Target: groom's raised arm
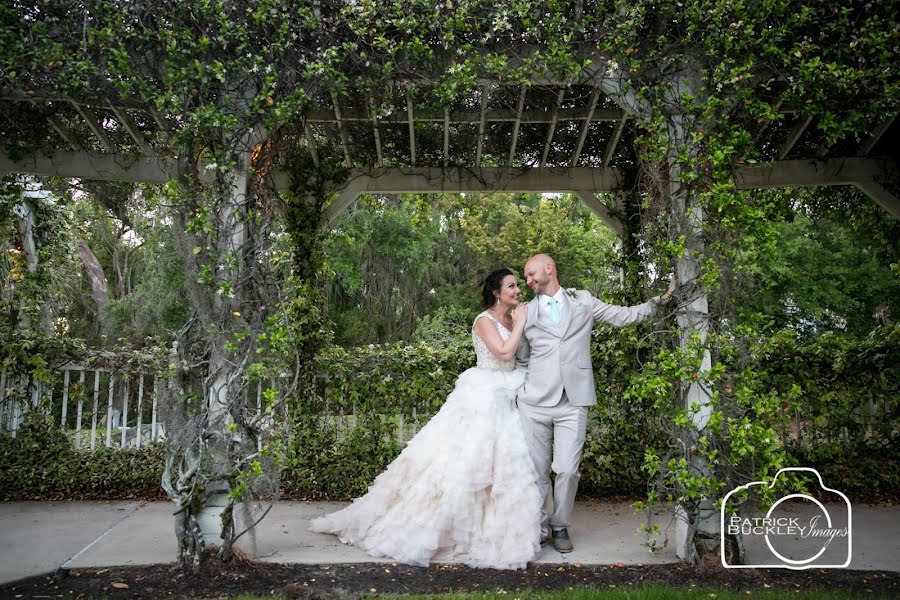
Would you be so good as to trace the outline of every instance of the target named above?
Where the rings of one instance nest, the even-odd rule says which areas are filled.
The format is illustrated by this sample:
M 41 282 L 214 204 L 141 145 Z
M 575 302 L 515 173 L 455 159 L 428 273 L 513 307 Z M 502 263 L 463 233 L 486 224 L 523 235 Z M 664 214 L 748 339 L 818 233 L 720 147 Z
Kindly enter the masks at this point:
M 592 310 L 595 322 L 600 322 L 618 327 L 624 327 L 640 323 L 655 314 L 659 302 L 657 298 L 638 305 L 630 306 L 621 306 L 609 304 L 591 296 L 592 302 Z
M 595 322 L 600 322 L 619 327 L 623 327 L 639 323 L 654 315 L 660 306 L 668 302 L 677 285 L 677 280 L 673 277 L 670 281 L 668 289 L 665 293 L 639 305 L 629 306 L 621 306 L 608 304 L 590 295 Z

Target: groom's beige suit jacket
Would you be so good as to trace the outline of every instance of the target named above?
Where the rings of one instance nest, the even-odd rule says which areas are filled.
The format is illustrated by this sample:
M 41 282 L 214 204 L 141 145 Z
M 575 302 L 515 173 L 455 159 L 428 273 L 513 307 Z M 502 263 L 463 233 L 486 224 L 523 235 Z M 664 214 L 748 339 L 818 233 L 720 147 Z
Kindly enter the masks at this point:
M 638 323 L 653 315 L 659 302 L 658 297 L 639 305 L 624 307 L 607 304 L 583 290 L 567 290 L 563 295 L 567 305 L 562 321 L 556 326 L 538 317 L 540 309 L 538 297 L 530 301 L 522 341 L 516 353 L 517 367 L 527 369 L 525 382 L 518 392 L 517 402 L 545 408 L 555 406 L 560 400 L 564 389 L 572 406 L 591 406 L 596 404 L 595 383 L 590 354 L 591 330 L 596 322 L 622 327 Z

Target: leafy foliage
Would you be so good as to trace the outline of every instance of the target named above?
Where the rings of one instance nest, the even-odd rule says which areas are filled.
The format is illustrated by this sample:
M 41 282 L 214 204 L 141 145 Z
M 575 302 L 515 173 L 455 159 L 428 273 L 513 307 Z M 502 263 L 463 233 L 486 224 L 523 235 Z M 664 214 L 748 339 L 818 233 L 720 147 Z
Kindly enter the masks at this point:
M 15 438 L 5 433 L 0 435 L 0 497 L 4 500 L 31 500 L 66 499 L 71 500 L 160 499 L 163 495 L 160 486 L 165 448 L 161 445 L 150 445 L 140 449 L 121 450 L 103 447 L 93 452 L 76 451 L 73 447 L 71 438 L 33 411 L 30 417 L 20 427 Z
M 591 410 L 582 464 L 581 493 L 589 497 L 640 496 L 649 489 L 652 497 L 715 491 L 714 483 L 743 484 L 777 465 L 817 466 L 830 485 L 847 493 L 853 501 L 895 498 L 900 490 L 900 458 L 897 454 L 898 388 L 897 326 L 884 327 L 862 341 L 830 336 L 805 343 L 789 330 L 749 347 L 753 368 L 735 372 L 735 357 L 722 357 L 729 371 L 720 375 L 715 389 L 731 402 L 718 404 L 722 417 L 713 423 L 707 443 L 696 448 L 715 464 L 716 481 L 680 475 L 680 448 L 669 446 L 671 387 L 680 385 L 681 372 L 660 380 L 656 363 L 678 364 L 667 352 L 660 354 L 655 337 L 640 329 L 596 329 L 592 344 L 599 406 Z M 412 437 L 414 423 L 421 427 L 451 391 L 457 374 L 475 361 L 468 340 L 443 346 L 404 344 L 328 350 L 316 361 L 322 384 L 318 397 L 297 394 L 290 399 L 291 431 L 277 445 L 281 492 L 291 497 L 336 500 L 359 496 L 401 449 L 398 437 L 399 415 L 404 415 L 405 439 Z M 0 434 L 0 479 L 5 499 L 158 497 L 164 453 L 160 446 L 140 450 L 76 452 L 69 438 L 35 411 L 16 437 Z M 651 468 L 659 471 L 672 488 L 661 489 Z M 726 452 L 733 457 L 729 463 L 718 458 Z M 647 369 L 635 372 L 635 360 Z M 691 418 L 687 410 L 679 418 Z

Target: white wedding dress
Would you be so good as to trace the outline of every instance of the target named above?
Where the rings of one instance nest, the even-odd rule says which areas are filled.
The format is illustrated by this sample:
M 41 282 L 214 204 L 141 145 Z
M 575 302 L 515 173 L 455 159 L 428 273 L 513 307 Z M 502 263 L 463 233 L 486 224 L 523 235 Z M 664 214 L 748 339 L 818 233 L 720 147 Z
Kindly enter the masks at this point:
M 464 563 L 470 566 L 509 569 L 523 568 L 540 550 L 540 496 L 515 402 L 516 393 L 524 378 L 514 370 L 515 363 L 498 361 L 472 327 L 477 366 L 462 373 L 443 406 L 369 488 L 368 492 L 344 509 L 313 520 L 310 530 L 337 535 L 342 542 L 354 545 L 377 557 L 386 557 L 407 564 L 426 566 L 433 560 Z M 490 318 L 504 340 L 511 334 L 486 310 L 475 319 Z

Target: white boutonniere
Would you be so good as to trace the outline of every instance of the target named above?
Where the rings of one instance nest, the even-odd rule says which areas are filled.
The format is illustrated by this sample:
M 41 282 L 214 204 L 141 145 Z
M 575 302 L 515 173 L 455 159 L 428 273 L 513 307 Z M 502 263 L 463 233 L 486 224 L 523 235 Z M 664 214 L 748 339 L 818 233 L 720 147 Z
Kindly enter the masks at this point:
M 574 300 L 577 298 L 577 292 L 576 288 L 565 288 L 565 294 Z M 580 308 L 584 307 L 584 304 L 578 300 L 575 305 L 576 308 Z

